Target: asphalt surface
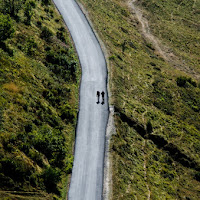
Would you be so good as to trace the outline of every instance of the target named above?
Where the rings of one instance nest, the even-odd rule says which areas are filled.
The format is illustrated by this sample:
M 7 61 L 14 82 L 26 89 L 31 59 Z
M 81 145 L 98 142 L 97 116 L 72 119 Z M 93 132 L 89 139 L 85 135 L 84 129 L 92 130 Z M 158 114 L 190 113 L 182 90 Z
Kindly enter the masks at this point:
M 74 163 L 68 197 L 69 200 L 98 200 L 102 199 L 103 183 L 104 155 L 105 135 L 108 118 L 108 112 L 107 83 L 107 71 L 105 59 L 98 41 L 93 32 L 86 18 L 77 4 L 74 0 L 54 0 L 55 3 L 64 20 L 67 25 L 73 39 L 80 61 L 82 69 L 82 77 L 80 89 L 80 97 L 79 114 L 76 134 L 75 153 Z M 102 96 L 100 96 L 100 103 L 97 105 L 97 91 L 105 91 L 105 102 L 102 106 Z

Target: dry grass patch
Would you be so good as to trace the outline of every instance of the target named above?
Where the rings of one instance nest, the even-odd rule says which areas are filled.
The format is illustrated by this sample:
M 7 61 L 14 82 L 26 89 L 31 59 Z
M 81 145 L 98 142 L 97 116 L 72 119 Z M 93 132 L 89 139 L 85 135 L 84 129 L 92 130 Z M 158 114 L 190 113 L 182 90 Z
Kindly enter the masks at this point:
M 17 93 L 21 90 L 19 88 L 15 83 L 11 82 L 9 83 L 7 83 L 3 85 L 4 86 L 2 87 L 10 92 L 15 93 Z

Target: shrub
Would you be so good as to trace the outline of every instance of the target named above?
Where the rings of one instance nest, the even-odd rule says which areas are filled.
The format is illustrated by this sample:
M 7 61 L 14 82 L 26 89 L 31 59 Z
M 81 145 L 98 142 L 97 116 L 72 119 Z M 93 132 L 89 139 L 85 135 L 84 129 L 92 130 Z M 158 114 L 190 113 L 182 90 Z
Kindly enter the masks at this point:
M 65 172 L 68 174 L 72 173 L 73 161 L 73 156 L 69 156 L 67 159 L 66 164 Z
M 25 132 L 28 133 L 32 131 L 33 127 L 33 125 L 32 124 L 29 124 L 25 125 Z
M 51 1 L 49 0 L 42 0 L 42 4 L 45 5 L 49 5 Z
M 11 19 L 9 15 L 0 14 L 0 41 L 3 41 L 9 38 L 11 38 L 14 32 L 13 24 Z
M 25 5 L 24 16 L 26 17 L 25 22 L 26 25 L 30 25 L 31 19 L 33 14 L 32 9 L 31 3 L 29 2 L 28 1 Z
M 180 78 L 179 76 L 176 80 L 178 86 L 181 87 L 185 87 L 187 80 L 187 78 L 182 76 Z
M 31 55 L 29 56 L 34 55 L 34 53 L 37 47 L 37 45 L 34 39 L 35 38 L 28 38 L 26 45 L 26 51 L 27 55 Z
M 197 83 L 190 78 L 188 78 L 187 81 L 192 85 L 195 87 L 197 87 Z
M 196 172 L 195 176 L 194 177 L 196 180 L 200 182 L 200 172 Z
M 54 16 L 53 10 L 48 11 L 50 12 L 50 15 L 52 19 Z
M 56 33 L 57 38 L 61 40 L 61 41 L 65 43 L 66 42 L 63 32 L 59 31 Z
M 50 45 L 49 47 L 48 45 L 45 49 L 45 51 L 50 51 L 51 49 Z
M 23 181 L 23 179 L 28 177 L 31 173 L 30 169 L 28 167 L 25 163 L 20 160 L 18 160 L 14 158 L 5 158 L 0 161 L 2 166 L 2 172 L 7 176 L 14 180 L 19 181 Z
M 35 8 L 36 8 L 36 5 L 34 1 L 31 1 L 29 2 L 32 7 Z
M 37 21 L 37 26 L 40 27 L 42 26 L 42 22 L 41 21 Z
M 7 0 L 3 0 L 5 1 L 1 1 L 1 5 L 0 10 L 1 11 L 6 14 L 8 13 L 9 14 L 16 19 L 19 18 L 17 15 L 19 11 L 22 7 L 22 5 L 24 1 L 20 0 L 11 0 L 13 1 Z
M 197 87 L 197 83 L 190 78 L 184 77 L 185 76 L 181 76 L 177 78 L 176 81 L 178 86 L 181 87 L 185 87 L 187 82 L 194 86 L 195 87 Z
M 67 59 L 66 55 L 62 54 L 57 54 L 57 53 L 53 51 L 49 51 L 48 53 L 47 51 L 47 55 L 46 58 L 47 62 L 54 64 L 55 64 L 67 67 L 69 65 L 68 62 L 68 57 Z
M 66 56 L 68 52 L 65 50 L 64 49 L 59 51 L 60 52 L 56 52 L 48 49 L 47 53 L 46 58 L 47 63 L 46 64 L 49 69 L 54 72 L 57 76 L 62 78 L 66 81 L 70 81 L 68 80 L 75 81 L 76 79 L 76 73 L 77 62 L 73 61 L 69 62 L 70 58 L 67 56 Z
M 0 48 L 2 49 L 10 55 L 8 56 L 13 56 L 14 54 L 13 48 L 12 50 L 9 46 L 10 45 L 5 44 L 7 43 L 2 42 L 1 44 L 0 42 Z
M 62 32 L 66 31 L 65 30 L 65 28 L 64 27 L 60 27 L 58 30 Z M 58 20 L 59 20 L 59 19 L 58 18 Z
M 47 125 L 43 125 L 45 126 L 40 127 L 39 131 L 35 132 L 34 132 L 29 136 L 33 135 L 32 141 L 34 148 L 41 152 L 48 158 L 50 163 L 54 166 L 63 167 L 64 165 L 63 161 L 66 155 L 67 150 L 66 152 L 65 140 L 64 136 L 59 130 L 53 129 L 47 126 Z
M 61 111 L 61 118 L 64 120 L 65 119 L 70 122 L 74 122 L 73 121 L 75 117 L 74 112 L 70 105 L 68 104 L 66 104 L 60 107 Z
M 50 31 L 47 27 L 43 27 L 42 30 L 41 35 L 40 35 L 42 39 L 45 39 L 46 41 L 50 41 L 50 37 L 53 35 L 52 31 Z
M 49 12 L 49 8 L 44 8 L 44 11 L 48 13 Z
M 44 182 L 47 192 L 51 193 L 52 192 L 58 194 L 59 192 L 57 188 L 57 184 L 61 179 L 61 174 L 59 170 L 51 167 L 49 167 L 43 172 L 42 177 L 44 180 Z
M 149 120 L 147 123 L 147 127 L 146 125 L 147 129 L 147 133 L 151 133 L 153 130 L 152 124 Z

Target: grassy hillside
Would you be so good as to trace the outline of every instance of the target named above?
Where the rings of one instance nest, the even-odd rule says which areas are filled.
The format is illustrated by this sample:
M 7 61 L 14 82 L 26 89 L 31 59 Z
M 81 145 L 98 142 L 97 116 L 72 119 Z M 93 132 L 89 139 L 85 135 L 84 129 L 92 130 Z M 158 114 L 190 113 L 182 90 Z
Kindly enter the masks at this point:
M 197 73 L 199 78 L 200 68 L 199 70 L 200 61 L 199 57 L 200 51 L 199 53 L 200 46 L 199 42 L 200 38 L 199 30 L 200 30 L 199 18 L 200 14 L 200 0 L 189 1 L 183 0 L 157 1 L 153 1 L 141 0 L 143 1 L 138 1 L 138 5 L 140 5 L 140 7 L 145 9 L 144 13 L 145 17 L 149 20 L 151 30 L 157 37 L 161 39 L 163 44 L 167 45 L 168 47 L 172 48 L 172 52 L 181 59 L 185 66 L 188 66 L 188 74 L 192 70 Z
M 75 53 L 71 40 L 60 15 L 57 12 L 53 4 L 49 0 L 35 1 L 37 0 L 27 1 L 15 0 L 11 3 L 6 0 L 0 0 L 1 5 L 0 10 L 0 84 L 0 199 L 57 199 L 65 196 L 68 179 L 71 172 L 73 159 L 73 144 L 75 136 L 75 130 L 78 106 L 78 92 L 80 73 L 78 59 Z
M 165 1 L 155 0 L 143 0 L 134 4 L 139 6 L 149 24 L 151 34 L 158 40 L 164 53 L 172 55 L 169 59 L 165 59 L 157 50 L 153 43 L 144 35 L 139 21 L 128 1 L 116 0 L 104 1 L 80 0 L 86 9 L 96 30 L 106 46 L 109 56 L 109 67 L 110 87 L 112 95 L 109 102 L 115 106 L 115 116 L 116 133 L 112 138 L 111 152 L 112 156 L 113 190 L 113 199 L 131 199 L 200 199 L 200 160 L 199 156 L 200 136 L 200 97 L 199 72 L 200 66 L 199 59 L 200 55 L 199 46 L 200 42 L 199 25 L 200 14 L 199 9 L 199 1 L 187 1 L 169 0 Z

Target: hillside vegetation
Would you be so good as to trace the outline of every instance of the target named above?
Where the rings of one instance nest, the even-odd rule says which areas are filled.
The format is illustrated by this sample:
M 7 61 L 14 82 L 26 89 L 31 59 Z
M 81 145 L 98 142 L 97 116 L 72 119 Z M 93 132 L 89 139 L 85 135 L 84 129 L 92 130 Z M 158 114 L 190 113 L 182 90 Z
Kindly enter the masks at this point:
M 50 0 L 15 0 L 11 1 L 5 0 L 0 0 L 0 90 L 0 199 L 49 199 L 60 199 L 65 197 L 69 175 L 71 174 L 73 159 L 73 144 L 75 137 L 75 129 L 77 117 L 78 103 L 78 92 L 80 72 L 78 60 L 62 19 L 51 2 Z
M 95 29 L 107 48 L 109 63 L 108 67 L 110 80 L 109 85 L 111 92 L 110 104 L 115 106 L 115 116 L 116 133 L 112 138 L 111 144 L 112 164 L 112 199 L 116 200 L 151 199 L 180 199 L 195 200 L 200 199 L 200 159 L 199 155 L 200 149 L 200 86 L 199 81 L 200 59 L 200 34 L 199 29 L 200 9 L 200 1 L 174 0 L 142 0 L 134 3 L 143 15 L 149 25 L 147 32 L 151 32 L 157 40 L 160 47 L 166 55 L 166 58 L 158 52 L 154 43 L 146 37 L 142 31 L 142 26 L 128 0 L 100 0 L 96 1 L 90 0 L 80 0 L 86 9 Z

